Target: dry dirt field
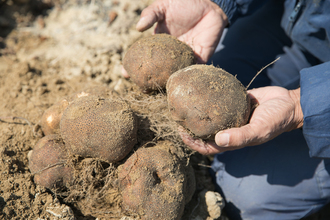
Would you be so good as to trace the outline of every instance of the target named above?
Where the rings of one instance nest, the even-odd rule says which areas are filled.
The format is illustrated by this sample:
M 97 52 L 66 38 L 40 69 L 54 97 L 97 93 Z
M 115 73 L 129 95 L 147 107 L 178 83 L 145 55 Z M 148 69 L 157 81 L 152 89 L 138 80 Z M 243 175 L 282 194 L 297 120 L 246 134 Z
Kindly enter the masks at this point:
M 195 177 L 190 175 L 190 181 L 196 181 L 196 187 L 186 186 L 186 188 L 195 188 L 195 193 L 189 191 L 191 202 L 185 201 L 184 212 L 181 219 L 215 219 L 219 217 L 219 206 L 215 204 L 222 202 L 213 192 L 211 201 L 205 201 L 205 192 L 214 190 L 208 171 L 209 159 L 193 153 L 182 144 L 173 123 L 168 115 L 166 98 L 164 93 L 144 95 L 135 85 L 121 76 L 122 59 L 129 46 L 138 39 L 151 34 L 151 30 L 141 34 L 135 30 L 135 25 L 143 9 L 152 1 L 149 0 L 0 0 L 0 96 L 2 101 L 0 107 L 0 219 L 139 219 L 139 213 L 123 209 L 121 193 L 117 186 L 117 169 L 126 159 L 116 163 L 108 163 L 96 158 L 72 157 L 71 161 L 77 170 L 74 175 L 75 185 L 62 191 L 48 189 L 35 183 L 34 177 L 29 168 L 28 154 L 44 135 L 40 126 L 40 120 L 45 110 L 64 98 L 89 87 L 105 87 L 128 102 L 138 117 L 139 123 L 137 143 L 134 147 L 132 154 L 140 148 L 152 146 L 161 141 L 171 141 L 179 153 L 182 163 L 193 167 Z

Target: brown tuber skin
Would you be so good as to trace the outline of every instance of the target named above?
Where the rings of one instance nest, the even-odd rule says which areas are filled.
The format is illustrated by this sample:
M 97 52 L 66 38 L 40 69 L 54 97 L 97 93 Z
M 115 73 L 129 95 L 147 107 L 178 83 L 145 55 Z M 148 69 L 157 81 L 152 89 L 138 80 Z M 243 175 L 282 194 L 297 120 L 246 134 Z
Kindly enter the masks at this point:
M 104 86 L 98 86 L 96 87 L 90 87 L 83 90 L 79 92 L 73 94 L 59 101 L 49 108 L 45 110 L 45 111 L 42 116 L 40 124 L 41 124 L 41 128 L 45 136 L 47 135 L 54 134 L 60 134 L 60 121 L 63 113 L 67 106 L 75 100 L 80 98 L 83 97 L 91 95 L 96 95 L 102 97 L 106 97 L 114 95 L 109 89 L 108 87 Z
M 158 91 L 166 88 L 166 83 L 170 75 L 176 71 L 190 65 L 194 64 L 194 53 L 191 47 L 172 36 L 167 34 L 157 34 L 143 38 L 135 42 L 128 50 L 123 59 L 123 66 L 134 83 L 136 84 L 146 93 L 153 91 Z
M 116 162 L 124 158 L 133 148 L 137 141 L 137 120 L 135 115 L 132 111 L 127 103 L 118 99 L 107 99 L 90 95 L 76 100 L 69 105 L 64 112 L 60 123 L 61 135 L 69 150 L 72 154 L 84 157 L 90 157 L 102 159 L 110 163 Z
M 29 155 L 29 168 L 31 172 L 34 176 L 34 182 L 39 185 L 43 186 L 50 189 L 58 189 L 64 187 L 72 181 L 73 171 L 71 167 L 65 165 L 67 161 L 68 153 L 66 148 L 62 140 L 59 135 L 48 135 L 39 140 Z
M 247 94 L 246 89 L 237 78 L 222 69 L 207 65 L 194 65 L 178 71 L 169 78 L 167 85 L 167 96 L 169 108 L 173 119 L 180 125 L 184 127 L 191 135 L 200 138 L 214 140 L 215 134 L 222 130 L 234 127 L 239 127 L 247 123 L 250 115 L 250 100 Z
M 43 132 L 45 136 L 52 134 L 59 134 L 60 132 L 60 120 L 64 111 L 69 104 L 70 103 L 66 100 L 68 99 L 62 99 L 62 100 L 56 103 L 45 111 L 42 116 L 41 121 L 41 127 Z
M 138 214 L 145 220 L 161 219 L 168 220 L 177 220 L 181 218 L 183 214 L 185 204 L 189 202 L 195 190 L 195 180 L 193 170 L 186 169 L 179 159 L 170 153 L 165 144 L 157 144 L 156 146 L 147 148 L 140 148 L 132 155 L 128 159 L 119 169 L 118 179 L 119 179 L 123 200 L 122 206 L 124 210 L 130 211 Z M 189 176 L 187 172 L 193 172 Z

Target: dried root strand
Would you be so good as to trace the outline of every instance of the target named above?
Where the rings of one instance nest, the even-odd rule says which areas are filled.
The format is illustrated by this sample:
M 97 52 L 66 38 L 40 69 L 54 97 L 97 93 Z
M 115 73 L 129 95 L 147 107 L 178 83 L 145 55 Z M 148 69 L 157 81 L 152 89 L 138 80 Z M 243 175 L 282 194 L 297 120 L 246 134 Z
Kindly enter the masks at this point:
M 28 120 L 26 118 L 14 116 L 2 116 L 4 117 L 0 117 L 0 122 L 9 123 L 14 123 L 21 124 L 23 123 L 11 122 L 4 121 L 8 119 L 13 120 L 17 119 L 25 121 L 27 125 L 29 125 L 32 129 L 32 123 Z

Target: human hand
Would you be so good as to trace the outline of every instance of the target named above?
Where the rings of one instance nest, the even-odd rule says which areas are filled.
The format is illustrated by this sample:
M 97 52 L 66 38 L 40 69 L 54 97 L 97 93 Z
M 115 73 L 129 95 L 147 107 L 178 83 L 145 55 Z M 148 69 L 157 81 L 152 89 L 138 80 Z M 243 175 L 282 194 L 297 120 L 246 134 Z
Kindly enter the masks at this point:
M 130 77 L 127 72 L 124 68 L 125 67 L 121 66 L 121 73 L 123 77 L 127 79 L 130 78 Z
M 169 0 L 157 0 L 152 4 L 143 10 L 139 21 L 136 26 L 137 30 L 144 31 L 153 26 L 153 24 L 157 22 L 154 32 L 157 33 L 164 33 L 171 34 L 192 47 L 199 63 L 206 63 L 214 52 L 219 42 L 223 29 L 228 25 L 227 17 L 220 7 L 209 0 L 175 0 L 177 1 Z
M 252 102 L 258 104 L 251 117 L 249 123 L 239 128 L 233 128 L 218 132 L 215 137 L 215 141 L 211 141 L 205 142 L 199 139 L 195 139 L 193 138 L 181 128 L 179 129 L 181 137 L 185 144 L 189 146 L 194 150 L 206 155 L 219 153 L 221 152 L 238 149 L 248 146 L 258 145 L 266 142 L 285 132 L 290 131 L 302 127 L 303 123 L 303 115 L 300 104 L 300 88 L 295 90 L 288 90 L 280 87 L 270 86 L 249 90 L 248 93 Z

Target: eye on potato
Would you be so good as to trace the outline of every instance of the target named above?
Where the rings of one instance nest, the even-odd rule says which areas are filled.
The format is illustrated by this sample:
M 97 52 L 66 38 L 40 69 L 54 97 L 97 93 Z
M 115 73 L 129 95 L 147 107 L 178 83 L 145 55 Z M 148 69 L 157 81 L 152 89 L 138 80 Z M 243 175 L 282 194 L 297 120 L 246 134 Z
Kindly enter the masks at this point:
M 119 99 L 106 99 L 91 95 L 92 96 L 81 97 L 70 104 L 65 110 L 61 119 L 60 125 L 61 135 L 69 150 L 72 154 L 84 157 L 90 157 L 102 159 L 110 163 L 119 161 L 125 157 L 133 148 L 137 141 L 137 120 L 135 115 L 126 102 Z
M 172 36 L 167 34 L 158 34 L 142 38 L 134 43 L 128 50 L 123 59 L 123 66 L 134 83 L 140 87 L 143 91 L 147 93 L 152 91 L 156 91 L 161 89 L 165 89 L 167 80 L 172 73 L 187 66 L 194 64 L 194 53 L 191 47 Z
M 236 77 L 220 68 L 208 65 L 193 65 L 177 71 L 171 75 L 167 83 L 167 99 L 172 118 L 194 136 L 206 139 L 214 139 L 215 134 L 222 130 L 234 127 L 239 127 L 247 123 L 250 115 L 250 100 L 247 94 L 246 89 Z
M 71 167 L 65 165 L 68 157 L 68 153 L 66 148 L 62 140 L 59 135 L 53 134 L 44 137 L 38 141 L 36 145 L 33 149 L 29 154 L 29 168 L 31 172 L 34 176 L 34 182 L 39 185 L 43 186 L 50 189 L 56 189 L 64 187 L 72 181 L 73 171 Z

